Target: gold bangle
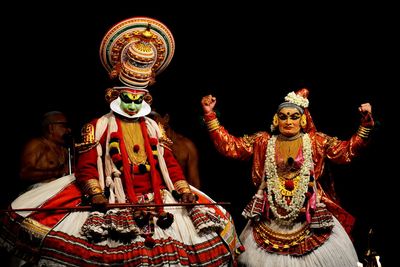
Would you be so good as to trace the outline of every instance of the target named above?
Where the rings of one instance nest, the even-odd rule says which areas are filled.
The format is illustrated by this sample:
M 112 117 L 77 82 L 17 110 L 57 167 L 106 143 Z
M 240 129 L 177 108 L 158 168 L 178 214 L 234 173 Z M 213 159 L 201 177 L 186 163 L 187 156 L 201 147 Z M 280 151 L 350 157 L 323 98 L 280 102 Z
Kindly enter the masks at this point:
M 97 194 L 101 194 L 103 192 L 97 179 L 91 179 L 87 181 L 83 187 L 83 191 L 90 196 L 97 195 Z
M 209 121 L 206 121 L 206 125 L 208 129 L 210 132 L 218 129 L 220 125 L 220 124 L 217 118 L 214 119 Z
M 368 139 L 370 133 L 372 129 L 371 128 L 367 128 L 363 126 L 359 126 L 359 128 L 357 132 L 357 135 L 362 138 L 364 139 Z
M 191 193 L 191 191 L 189 185 L 186 180 L 180 180 L 174 183 L 175 190 L 177 191 L 177 192 L 182 194 L 183 193 Z

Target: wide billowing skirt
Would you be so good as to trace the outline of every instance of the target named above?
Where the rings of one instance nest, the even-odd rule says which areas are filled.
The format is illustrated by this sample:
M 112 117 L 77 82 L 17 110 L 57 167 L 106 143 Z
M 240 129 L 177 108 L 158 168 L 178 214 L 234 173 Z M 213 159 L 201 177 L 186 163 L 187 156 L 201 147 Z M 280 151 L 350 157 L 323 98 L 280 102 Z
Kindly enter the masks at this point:
M 90 240 L 82 232 L 82 227 L 86 222 L 92 211 L 67 211 L 63 210 L 46 212 L 20 211 L 3 214 L 1 218 L 2 225 L 0 231 L 0 244 L 15 255 L 26 261 L 33 262 L 40 266 L 160 266 L 226 266 L 232 263 L 232 250 L 218 231 L 200 231 L 193 223 L 187 207 L 177 206 L 166 206 L 164 210 L 174 215 L 174 221 L 170 227 L 163 229 L 154 223 L 152 234 L 152 246 L 147 245 L 145 236 L 139 235 L 135 236 L 129 240 L 117 240 L 111 236 L 96 241 Z M 75 207 L 81 205 L 81 194 L 75 183 L 75 178 L 72 174 L 33 189 L 19 196 L 11 205 L 12 209 L 30 208 Z M 176 201 L 166 189 L 163 195 L 164 203 L 176 203 Z M 234 228 L 232 224 L 229 231 L 223 231 L 226 235 L 230 231 L 234 235 Z
M 341 225 L 335 217 L 333 217 L 334 221 L 332 232 L 328 239 L 320 246 L 305 255 L 284 255 L 276 253 L 271 253 L 258 246 L 254 238 L 253 229 L 250 220 L 240 235 L 240 239 L 247 250 L 239 256 L 239 266 L 258 267 L 283 267 L 307 267 L 311 266 L 316 267 L 355 267 L 359 266 L 357 254 L 351 240 Z M 283 227 L 281 231 L 285 231 Z

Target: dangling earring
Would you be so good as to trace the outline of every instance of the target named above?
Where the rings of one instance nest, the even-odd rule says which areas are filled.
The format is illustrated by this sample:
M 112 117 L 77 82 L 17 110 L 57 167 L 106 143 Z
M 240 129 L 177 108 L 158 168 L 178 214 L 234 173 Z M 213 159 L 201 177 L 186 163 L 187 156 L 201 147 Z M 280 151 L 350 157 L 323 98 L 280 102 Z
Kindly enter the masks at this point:
M 306 115 L 304 114 L 302 114 L 300 121 L 300 125 L 302 129 L 305 129 L 306 125 L 307 127 L 307 122 Z
M 275 128 L 278 127 L 279 121 L 278 116 L 276 113 L 273 118 L 273 125 Z

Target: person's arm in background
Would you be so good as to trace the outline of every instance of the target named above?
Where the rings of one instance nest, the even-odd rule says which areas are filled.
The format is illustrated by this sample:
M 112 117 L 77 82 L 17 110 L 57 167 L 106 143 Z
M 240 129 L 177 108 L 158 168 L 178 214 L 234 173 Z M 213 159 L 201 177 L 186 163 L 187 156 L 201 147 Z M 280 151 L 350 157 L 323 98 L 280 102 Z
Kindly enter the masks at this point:
M 198 189 L 200 189 L 201 185 L 199 172 L 198 163 L 199 158 L 197 149 L 195 145 L 191 140 L 187 139 L 185 143 L 188 150 L 187 171 L 187 177 L 186 177 L 189 183 L 190 184 Z

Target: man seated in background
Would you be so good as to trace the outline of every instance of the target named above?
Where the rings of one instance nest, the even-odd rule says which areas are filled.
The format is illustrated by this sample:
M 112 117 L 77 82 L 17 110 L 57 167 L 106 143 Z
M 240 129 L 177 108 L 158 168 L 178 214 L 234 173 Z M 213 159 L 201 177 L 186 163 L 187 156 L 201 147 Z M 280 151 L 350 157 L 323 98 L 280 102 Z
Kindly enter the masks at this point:
M 181 134 L 176 132 L 170 125 L 170 114 L 166 112 L 161 109 L 158 110 L 153 107 L 153 109 L 149 116 L 156 121 L 165 132 L 165 134 L 168 140 L 169 146 L 178 162 L 182 168 L 184 172 L 186 178 L 189 183 L 196 188 L 200 189 L 201 185 L 198 166 L 198 151 L 196 146 L 193 141 Z

